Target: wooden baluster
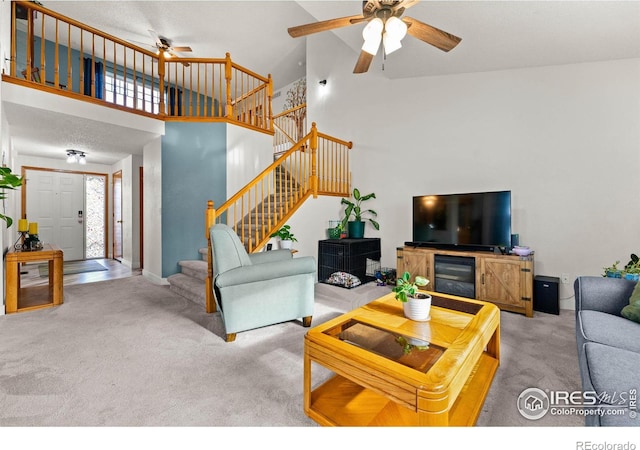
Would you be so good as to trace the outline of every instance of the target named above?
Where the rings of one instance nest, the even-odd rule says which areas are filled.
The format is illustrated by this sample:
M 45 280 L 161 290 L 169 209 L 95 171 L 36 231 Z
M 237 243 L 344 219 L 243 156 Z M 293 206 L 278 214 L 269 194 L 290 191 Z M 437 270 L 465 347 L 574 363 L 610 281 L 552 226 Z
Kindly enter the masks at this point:
M 39 66 L 40 75 L 37 79 L 40 83 L 44 84 L 46 77 L 46 68 L 45 49 L 46 45 L 45 44 L 46 40 L 45 27 L 45 19 L 46 15 L 42 14 L 41 29 L 41 42 L 40 68 Z
M 60 46 L 59 37 L 59 21 L 56 17 L 55 22 L 55 34 L 54 65 L 54 86 L 57 90 L 59 87 L 59 44 Z
M 317 157 L 318 137 L 317 128 L 315 122 L 312 123 L 310 145 L 311 149 L 311 175 L 310 179 L 311 183 L 311 187 L 313 198 L 317 198 L 318 194 L 317 162 L 316 157 Z
M 165 57 L 162 51 L 158 56 L 158 73 L 160 94 L 159 97 L 159 113 L 161 117 L 165 117 L 166 115 L 165 100 L 164 102 L 165 94 L 165 79 L 164 81 L 165 73 Z
M 212 244 L 210 236 L 210 228 L 215 224 L 215 215 L 214 202 L 210 199 L 207 204 L 207 208 L 205 212 L 205 233 L 207 241 L 207 276 L 205 285 L 206 291 L 206 313 L 212 313 L 216 312 L 216 304 L 213 289 L 213 263 Z
M 232 69 L 230 53 L 226 53 L 225 68 L 226 92 L 226 117 L 229 119 L 233 118 L 233 114 L 231 94 Z

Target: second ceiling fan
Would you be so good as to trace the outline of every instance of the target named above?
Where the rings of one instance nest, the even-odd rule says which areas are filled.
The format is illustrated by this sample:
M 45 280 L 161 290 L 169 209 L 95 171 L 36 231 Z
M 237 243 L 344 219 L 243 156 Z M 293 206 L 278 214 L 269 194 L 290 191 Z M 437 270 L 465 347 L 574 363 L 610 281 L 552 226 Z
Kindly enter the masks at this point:
M 418 0 L 368 0 L 363 2 L 363 10 L 362 14 L 333 19 L 288 28 L 288 33 L 295 38 L 361 23 L 368 22 L 363 31 L 364 42 L 358 60 L 354 69 L 354 73 L 366 73 L 382 42 L 385 54 L 389 54 L 401 47 L 401 41 L 407 34 L 447 52 L 454 48 L 462 39 L 411 17 L 401 18 L 406 9 L 416 4 Z
M 190 52 L 192 51 L 191 47 L 187 46 L 172 46 L 171 41 L 164 37 L 160 36 L 153 30 L 147 30 L 155 42 L 153 46 L 156 48 L 158 53 L 162 52 L 166 57 L 179 56 L 175 53 L 184 52 Z M 190 63 L 184 63 L 182 64 L 188 67 Z

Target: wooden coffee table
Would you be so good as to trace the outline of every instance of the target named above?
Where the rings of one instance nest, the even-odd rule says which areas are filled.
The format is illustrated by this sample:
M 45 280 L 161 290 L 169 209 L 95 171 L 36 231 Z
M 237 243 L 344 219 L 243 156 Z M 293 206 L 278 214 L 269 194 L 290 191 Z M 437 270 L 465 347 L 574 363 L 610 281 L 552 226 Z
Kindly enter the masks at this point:
M 304 359 L 304 409 L 306 414 L 321 425 L 361 426 L 471 426 L 475 424 L 499 364 L 500 317 L 498 308 L 493 304 L 429 291 L 432 296 L 431 319 L 427 322 L 415 322 L 404 317 L 401 304 L 392 293 L 311 329 L 305 336 Z M 312 388 L 312 368 L 319 369 L 316 363 L 334 372 L 333 376 L 316 388 Z

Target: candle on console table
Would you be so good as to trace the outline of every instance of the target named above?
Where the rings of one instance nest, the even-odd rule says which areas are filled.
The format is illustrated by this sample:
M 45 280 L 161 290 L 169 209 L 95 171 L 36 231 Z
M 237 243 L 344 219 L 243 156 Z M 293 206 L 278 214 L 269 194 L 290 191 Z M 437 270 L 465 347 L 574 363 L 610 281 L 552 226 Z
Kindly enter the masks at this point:
M 29 225 L 28 229 L 29 235 L 37 235 L 38 233 L 38 223 L 36 222 L 30 222 Z
M 18 232 L 27 232 L 28 230 L 28 223 L 27 219 L 19 219 L 18 224 Z

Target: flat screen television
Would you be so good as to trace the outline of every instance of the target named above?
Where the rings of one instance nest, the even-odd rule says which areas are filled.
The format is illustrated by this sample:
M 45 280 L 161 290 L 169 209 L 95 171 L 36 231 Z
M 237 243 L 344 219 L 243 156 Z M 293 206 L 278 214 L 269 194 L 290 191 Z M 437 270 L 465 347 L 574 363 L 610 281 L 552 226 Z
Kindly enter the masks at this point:
M 413 197 L 413 241 L 407 244 L 417 246 L 429 246 L 443 248 L 451 248 L 460 247 L 478 250 L 494 251 L 494 247 L 511 247 L 511 191 L 497 191 L 461 194 L 427 195 Z

